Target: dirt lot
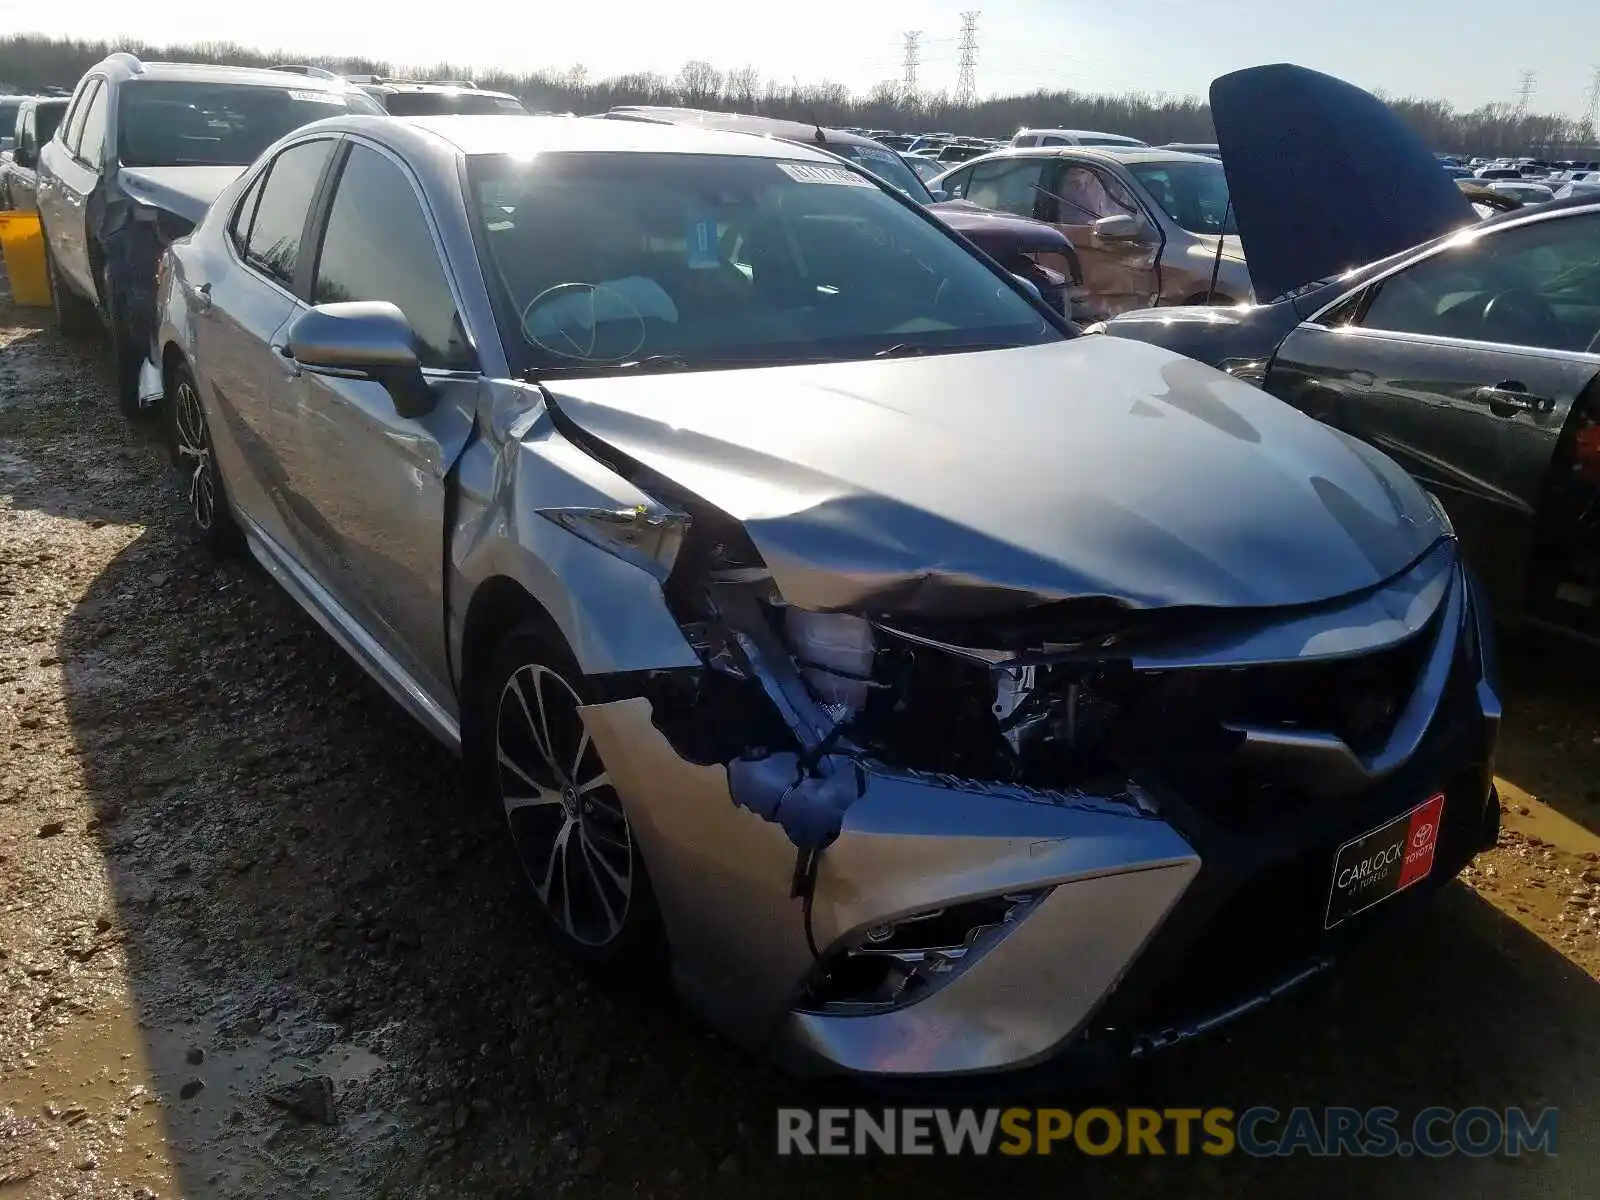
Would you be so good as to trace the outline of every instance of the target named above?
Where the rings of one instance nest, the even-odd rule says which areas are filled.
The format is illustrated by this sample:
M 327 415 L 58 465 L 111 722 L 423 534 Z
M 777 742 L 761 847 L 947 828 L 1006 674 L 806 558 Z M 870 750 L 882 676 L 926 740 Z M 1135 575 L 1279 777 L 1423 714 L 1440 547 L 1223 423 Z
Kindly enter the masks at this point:
M 71 346 L 0 296 L 0 1197 L 241 1197 L 802 1196 L 1070 1195 L 1083 1187 L 1154 1195 L 1595 1196 L 1600 1152 L 1592 1114 L 1600 1071 L 1600 684 L 1595 657 L 1537 644 L 1506 648 L 1505 837 L 1427 918 L 1376 941 L 1333 985 L 1134 1075 L 1114 1104 L 1561 1106 L 1557 1159 L 1322 1160 L 1087 1159 L 1070 1153 L 1024 1163 L 784 1162 L 773 1156 L 775 1105 L 820 1098 L 724 1045 L 662 997 L 608 992 L 582 979 L 533 930 L 494 817 L 463 804 L 452 763 L 260 571 L 243 561 L 215 561 L 190 543 L 175 483 L 153 438 L 116 415 L 97 347 Z

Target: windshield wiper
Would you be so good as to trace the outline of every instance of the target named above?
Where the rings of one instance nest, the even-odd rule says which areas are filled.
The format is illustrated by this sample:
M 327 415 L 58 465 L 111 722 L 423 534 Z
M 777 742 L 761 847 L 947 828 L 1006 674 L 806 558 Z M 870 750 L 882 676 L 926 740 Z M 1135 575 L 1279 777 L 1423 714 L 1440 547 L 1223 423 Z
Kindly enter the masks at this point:
M 889 358 L 972 352 L 1017 348 L 1022 343 L 992 342 L 990 343 L 948 344 L 898 343 L 874 353 L 873 358 Z

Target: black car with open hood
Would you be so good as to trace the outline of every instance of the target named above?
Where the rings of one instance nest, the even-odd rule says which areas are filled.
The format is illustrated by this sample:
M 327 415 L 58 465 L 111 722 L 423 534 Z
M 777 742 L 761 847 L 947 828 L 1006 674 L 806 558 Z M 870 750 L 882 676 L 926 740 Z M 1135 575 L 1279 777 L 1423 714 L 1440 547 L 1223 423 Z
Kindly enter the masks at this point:
M 1379 99 L 1339 80 L 1295 66 L 1275 65 L 1234 72 L 1213 82 L 1211 103 L 1256 294 L 1279 298 L 1267 304 L 1150 310 L 1122 314 L 1101 327 L 1109 335 L 1153 342 L 1221 368 L 1386 452 L 1440 497 L 1461 535 L 1469 557 L 1486 577 L 1501 614 L 1600 639 L 1600 278 L 1600 198 L 1556 203 L 1478 221 L 1470 203 L 1414 132 Z

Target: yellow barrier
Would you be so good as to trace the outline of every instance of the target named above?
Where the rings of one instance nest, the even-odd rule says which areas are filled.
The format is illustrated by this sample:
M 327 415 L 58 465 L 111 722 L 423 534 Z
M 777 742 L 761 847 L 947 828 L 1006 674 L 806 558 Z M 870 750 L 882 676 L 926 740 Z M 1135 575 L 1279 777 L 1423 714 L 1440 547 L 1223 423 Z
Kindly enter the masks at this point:
M 0 212 L 0 243 L 14 303 L 19 306 L 48 307 L 52 304 L 40 219 L 37 213 L 17 211 Z

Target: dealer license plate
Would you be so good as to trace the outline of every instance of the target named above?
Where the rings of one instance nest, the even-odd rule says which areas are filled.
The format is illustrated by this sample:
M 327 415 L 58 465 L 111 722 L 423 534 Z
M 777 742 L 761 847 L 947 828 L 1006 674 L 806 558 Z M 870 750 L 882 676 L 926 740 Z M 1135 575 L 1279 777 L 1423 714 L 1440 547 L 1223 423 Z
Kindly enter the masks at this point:
M 1441 792 L 1404 814 L 1343 844 L 1335 855 L 1324 927 L 1329 929 L 1426 878 L 1432 870 L 1446 796 Z

